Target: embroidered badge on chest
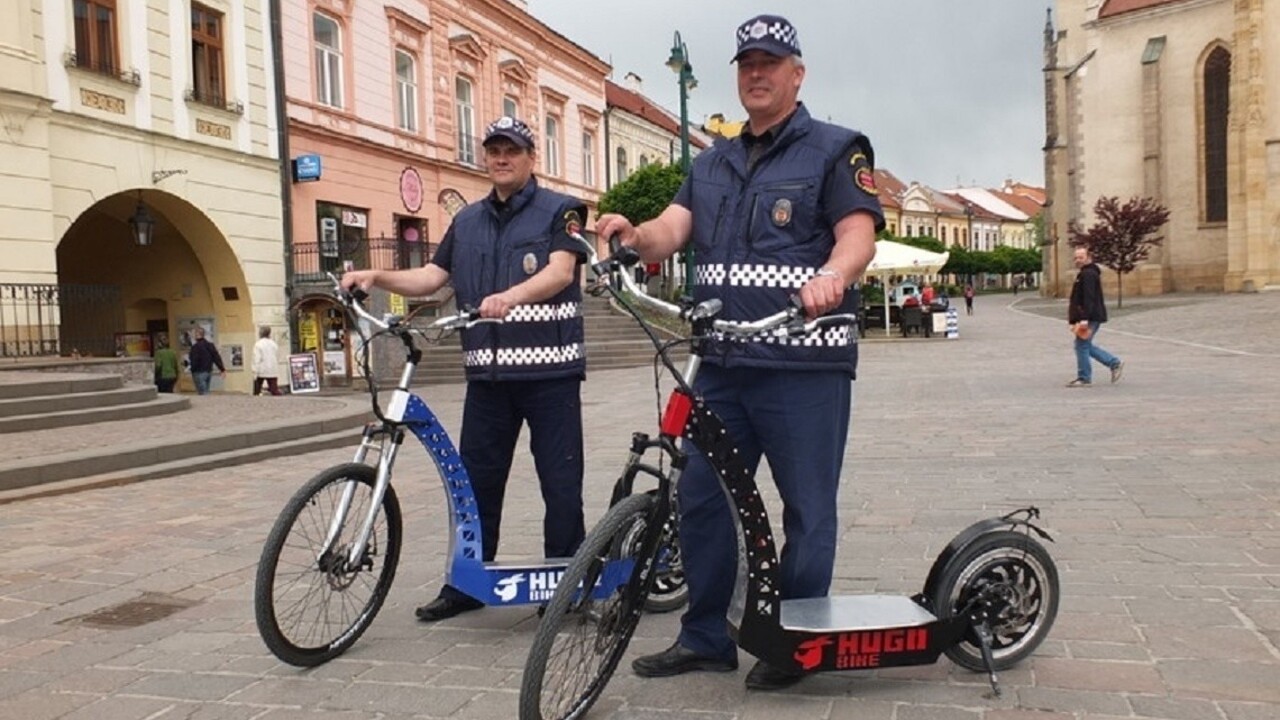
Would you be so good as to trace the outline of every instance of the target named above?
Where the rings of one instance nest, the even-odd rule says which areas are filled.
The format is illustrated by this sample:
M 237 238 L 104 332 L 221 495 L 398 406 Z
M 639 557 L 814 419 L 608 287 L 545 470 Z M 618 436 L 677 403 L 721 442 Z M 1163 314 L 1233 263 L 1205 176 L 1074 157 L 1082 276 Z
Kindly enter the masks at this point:
M 779 227 L 783 227 L 790 223 L 792 216 L 792 204 L 790 200 L 785 198 L 780 198 L 774 203 L 771 214 L 772 223 Z
M 523 256 L 522 265 L 523 271 L 528 275 L 532 275 L 538 271 L 538 261 L 536 255 L 533 253 L 528 253 Z

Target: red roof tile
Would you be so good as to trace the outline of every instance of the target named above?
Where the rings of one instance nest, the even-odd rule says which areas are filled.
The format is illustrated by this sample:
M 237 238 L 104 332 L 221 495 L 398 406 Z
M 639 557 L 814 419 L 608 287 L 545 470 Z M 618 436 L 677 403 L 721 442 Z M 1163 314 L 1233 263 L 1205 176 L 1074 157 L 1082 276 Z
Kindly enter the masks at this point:
M 1180 0 L 1108 0 L 1103 6 L 1099 13 L 1099 18 L 1106 18 L 1130 12 L 1172 3 Z
M 996 190 L 990 190 L 995 196 L 1025 214 L 1031 219 L 1037 216 L 1043 211 L 1043 206 L 1031 198 L 1027 196 L 1004 192 Z
M 617 108 L 654 124 L 669 132 L 677 138 L 680 134 L 679 121 L 659 106 L 653 103 L 642 95 L 618 85 L 610 80 L 605 80 L 606 105 L 611 108 Z M 696 135 L 691 134 L 690 143 L 701 149 L 706 149 L 706 143 Z M 690 128 L 694 130 L 695 126 L 691 123 Z

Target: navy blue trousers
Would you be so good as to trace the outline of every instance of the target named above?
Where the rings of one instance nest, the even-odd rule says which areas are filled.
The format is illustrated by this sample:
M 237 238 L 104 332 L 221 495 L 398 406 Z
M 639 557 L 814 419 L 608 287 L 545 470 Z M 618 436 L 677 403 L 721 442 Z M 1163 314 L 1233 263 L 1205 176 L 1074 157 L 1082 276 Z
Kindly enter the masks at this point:
M 584 465 L 580 378 L 525 381 L 468 381 L 459 449 L 473 488 L 482 525 L 482 549 L 484 561 L 494 560 L 498 547 L 505 492 L 516 445 L 523 424 L 528 423 L 532 454 L 544 504 L 544 554 L 548 557 L 571 557 L 585 536 L 582 496 Z M 456 590 L 446 585 L 441 595 L 462 596 Z
M 803 372 L 745 368 L 728 369 L 704 364 L 694 386 L 724 423 L 753 474 L 764 454 L 783 502 L 782 526 L 787 540 L 781 552 L 780 589 L 782 599 L 824 596 L 830 591 L 838 530 L 836 500 L 852 405 L 852 380 L 846 371 Z M 728 634 L 726 617 L 736 576 L 737 535 L 726 495 L 707 460 L 687 443 L 693 455 L 679 482 L 680 539 L 684 569 L 690 592 L 690 604 L 683 618 L 679 644 L 706 657 L 735 658 L 738 649 Z M 777 532 L 776 517 L 770 517 Z

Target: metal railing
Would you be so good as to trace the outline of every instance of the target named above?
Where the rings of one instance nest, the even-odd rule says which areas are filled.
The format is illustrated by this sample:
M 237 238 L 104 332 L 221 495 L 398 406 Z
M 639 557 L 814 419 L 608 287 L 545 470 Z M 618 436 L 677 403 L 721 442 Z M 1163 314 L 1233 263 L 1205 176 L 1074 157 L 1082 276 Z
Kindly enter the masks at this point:
M 371 269 L 406 269 L 424 266 L 430 259 L 435 246 L 426 242 L 413 242 L 392 238 L 380 237 L 374 239 L 328 243 L 302 243 L 295 241 L 293 247 L 294 282 L 327 282 L 326 273 L 340 274 L 348 269 L 358 270 Z
M 13 358 L 67 355 L 111 356 L 115 354 L 115 333 L 124 327 L 125 320 L 120 288 L 112 285 L 32 284 L 0 284 L 0 357 Z

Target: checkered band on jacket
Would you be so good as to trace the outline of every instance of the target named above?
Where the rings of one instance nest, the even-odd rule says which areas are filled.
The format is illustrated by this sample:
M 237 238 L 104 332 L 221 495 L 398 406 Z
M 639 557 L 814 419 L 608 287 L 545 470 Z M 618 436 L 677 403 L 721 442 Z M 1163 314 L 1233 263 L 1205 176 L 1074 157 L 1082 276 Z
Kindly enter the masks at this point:
M 767 335 L 746 337 L 717 333 L 713 334 L 717 340 L 736 343 L 751 342 L 792 347 L 819 347 L 846 348 L 856 344 L 856 338 L 848 325 L 847 326 L 829 327 L 802 337 L 790 337 L 784 328 L 777 330 Z
M 567 363 L 585 358 L 582 344 L 575 344 L 559 347 L 520 347 L 499 349 L 496 354 L 496 364 L 494 351 L 490 349 L 469 351 L 464 354 L 464 366 L 469 367 L 486 367 L 494 364 L 506 367 L 522 367 L 555 365 Z
M 488 199 L 470 205 L 457 215 L 450 230 L 455 240 L 451 277 L 459 306 L 479 307 L 485 297 L 524 282 L 548 266 L 557 242 L 556 235 L 567 213 L 582 214 L 580 201 L 539 187 L 534 181 L 509 199 L 504 210 Z M 546 301 L 514 306 L 502 323 L 480 323 L 463 331 L 462 337 L 467 380 L 518 381 L 580 377 L 585 375 L 584 333 L 581 290 L 576 271 L 574 281 Z
M 813 120 L 801 105 L 768 149 L 750 169 L 742 140 L 721 141 L 695 158 L 687 184 L 693 223 L 692 237 L 696 267 L 693 300 L 719 299 L 724 303 L 720 319 L 735 322 L 751 322 L 782 310 L 828 261 L 835 245 L 834 232 L 826 218 L 822 204 L 824 183 L 838 180 L 837 163 L 846 162 L 848 149 L 860 138 L 855 132 Z M 721 338 L 705 362 L 727 366 L 760 367 L 784 370 L 842 370 L 853 374 L 857 358 L 856 335 L 843 328 L 830 328 L 810 338 L 790 338 L 783 335 L 742 339 Z M 849 289 L 835 312 L 852 314 L 858 309 L 858 291 Z

